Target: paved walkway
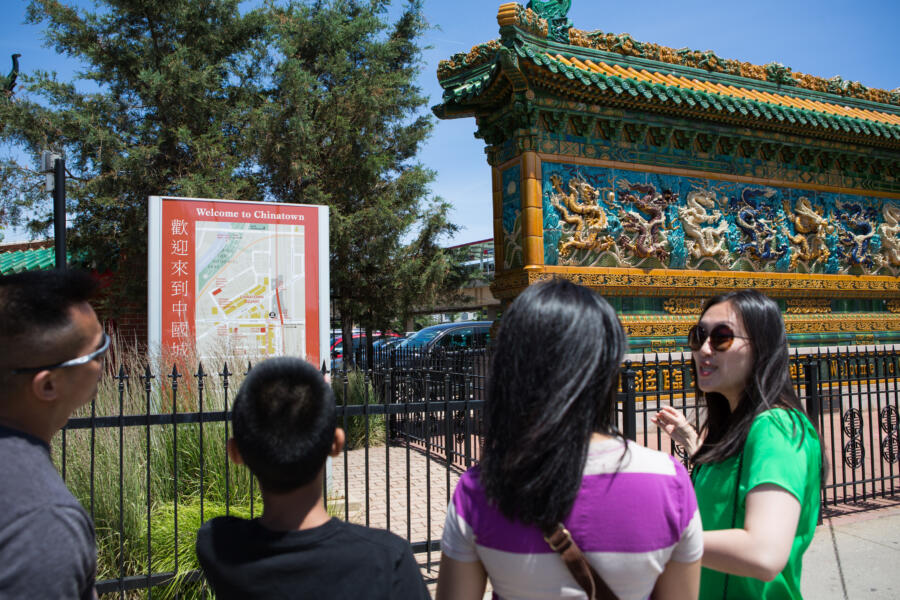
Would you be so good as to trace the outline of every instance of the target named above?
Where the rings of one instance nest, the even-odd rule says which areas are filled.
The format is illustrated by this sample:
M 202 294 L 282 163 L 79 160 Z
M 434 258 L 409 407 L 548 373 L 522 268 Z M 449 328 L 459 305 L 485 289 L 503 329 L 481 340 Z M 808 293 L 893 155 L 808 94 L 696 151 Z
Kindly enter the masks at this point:
M 853 507 L 845 506 L 838 516 L 826 518 L 818 529 L 811 545 L 804 557 L 802 584 L 803 597 L 808 600 L 854 600 L 862 598 L 869 600 L 895 600 L 900 598 L 900 498 L 870 502 L 865 506 L 868 510 L 855 512 Z
M 345 502 L 349 502 L 349 515 L 352 522 L 366 524 L 366 502 L 368 498 L 370 526 L 389 529 L 414 543 L 440 539 L 449 499 L 462 471 L 456 467 L 447 468 L 442 458 L 427 455 L 419 449 L 401 447 L 371 448 L 368 453 L 368 494 L 366 483 L 366 454 L 364 450 L 353 450 L 335 459 L 332 464 L 332 506 L 338 517 L 344 517 Z M 876 600 L 897 600 L 900 596 L 900 496 L 856 505 L 844 505 L 829 511 L 804 558 L 802 589 L 805 600 L 854 600 L 861 598 Z M 417 554 L 430 590 L 434 593 L 438 572 L 439 552 Z M 345 459 L 348 475 L 345 487 Z
M 458 467 L 447 467 L 442 457 L 428 456 L 420 449 L 392 446 L 387 452 L 384 446 L 369 449 L 368 454 L 362 449 L 351 451 L 332 460 L 332 472 L 331 503 L 337 516 L 342 518 L 347 514 L 344 502 L 348 503 L 349 521 L 389 530 L 415 543 L 440 539 L 450 497 L 463 470 Z M 431 558 L 436 562 L 440 556 L 435 552 Z M 366 521 L 366 501 L 370 520 Z M 368 467 L 368 488 L 366 483 L 367 463 Z M 348 475 L 345 482 L 345 468 Z

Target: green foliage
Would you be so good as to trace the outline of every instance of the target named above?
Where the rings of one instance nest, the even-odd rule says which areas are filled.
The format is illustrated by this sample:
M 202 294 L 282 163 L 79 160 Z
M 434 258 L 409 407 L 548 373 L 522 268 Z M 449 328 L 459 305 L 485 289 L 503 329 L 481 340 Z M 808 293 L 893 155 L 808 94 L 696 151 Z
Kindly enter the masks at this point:
M 259 107 L 255 137 L 265 142 L 260 149 L 259 160 L 266 187 L 273 196 L 287 201 L 321 203 L 330 205 L 331 283 L 346 340 L 354 322 L 369 330 L 386 330 L 392 318 L 405 314 L 413 306 L 427 304 L 443 293 L 450 264 L 437 242 L 456 228 L 448 221 L 449 205 L 440 199 L 426 200 L 433 174 L 413 160 L 432 127 L 431 117 L 423 114 L 426 99 L 414 82 L 422 64 L 419 40 L 426 28 L 420 0 L 411 0 L 395 23 L 386 22 L 387 1 L 335 0 L 330 2 L 298 3 L 275 9 L 272 44 L 289 60 L 281 61 L 274 69 L 270 101 Z
M 365 447 L 367 443 L 369 447 L 383 446 L 386 441 L 386 420 L 383 414 L 367 415 L 339 417 L 337 425 L 345 430 L 347 450 L 351 450 Z M 338 406 L 348 406 L 372 404 L 380 403 L 371 382 L 367 380 L 365 372 L 360 370 L 346 371 L 346 378 L 340 373 L 336 373 L 332 385 Z
M 127 274 L 146 271 L 147 197 L 152 194 L 258 198 L 244 141 L 248 128 L 248 105 L 258 102 L 250 84 L 261 73 L 258 64 L 265 42 L 265 20 L 259 10 L 240 15 L 238 0 L 143 2 L 100 2 L 97 12 L 79 11 L 56 0 L 32 0 L 27 10 L 28 23 L 45 23 L 47 45 L 82 62 L 82 89 L 41 71 L 21 75 L 22 87 L 15 101 L 0 108 L 0 119 L 7 124 L 1 139 L 14 143 L 36 159 L 43 148 L 63 153 L 69 173 L 67 196 L 74 223 L 69 236 L 71 251 L 91 266 Z M 50 225 L 46 198 L 27 167 L 8 163 L 1 191 L 7 203 L 19 203 L 41 215 L 30 227 L 38 232 Z M 143 278 L 123 276 L 116 286 L 128 299 L 143 298 Z M 19 177 L 32 182 L 9 188 Z
M 173 582 L 161 588 L 154 589 L 153 596 L 161 598 L 200 598 L 203 582 L 185 581 L 185 576 L 195 570 L 201 569 L 195 551 L 196 534 L 202 524 L 209 519 L 229 514 L 236 517 L 247 519 L 251 518 L 250 506 L 232 505 L 226 506 L 223 502 L 205 501 L 202 506 L 198 497 L 188 499 L 185 503 L 179 503 L 177 509 L 177 538 L 175 529 L 176 521 L 175 505 L 171 504 L 161 505 L 152 511 L 150 527 L 151 534 L 150 547 L 153 572 L 158 573 L 175 572 L 175 577 Z M 146 553 L 147 541 L 147 530 L 145 524 L 140 541 L 141 547 Z M 259 516 L 259 507 L 254 514 Z
M 199 424 L 179 424 L 176 431 L 172 425 L 153 425 L 149 427 L 99 428 L 93 433 L 89 430 L 73 430 L 54 437 L 52 453 L 61 471 L 64 457 L 66 485 L 93 516 L 98 548 L 98 580 L 144 574 L 147 568 L 147 513 L 149 504 L 152 536 L 151 559 L 156 570 L 158 561 L 174 561 L 174 554 L 165 551 L 165 544 L 174 544 L 174 521 L 171 516 L 176 501 L 179 506 L 179 570 L 191 557 L 182 557 L 183 551 L 193 553 L 192 533 L 199 525 L 200 497 L 204 498 L 204 519 L 216 516 L 227 501 L 232 512 L 241 515 L 248 512 L 252 499 L 257 516 L 262 510 L 261 496 L 247 468 L 228 463 L 225 452 L 226 423 L 203 423 L 202 434 Z M 179 392 L 173 399 L 169 381 L 164 374 L 146 382 L 142 377 L 145 366 L 143 357 L 115 341 L 107 374 L 102 378 L 94 405 L 82 407 L 74 416 L 108 416 L 144 414 L 149 410 L 154 413 L 199 411 L 200 396 L 193 378 L 189 374 L 179 380 Z M 219 376 L 206 377 L 203 394 L 203 412 L 224 410 L 226 398 Z M 240 376 L 230 380 L 229 402 L 240 383 Z M 117 380 L 110 376 L 120 370 L 127 376 L 120 389 Z M 172 367 L 154 367 L 155 372 L 170 372 Z
M 107 313 L 146 297 L 145 280 L 131 274 L 146 272 L 147 196 L 157 194 L 330 205 L 331 279 L 340 314 L 367 327 L 386 329 L 389 320 L 444 293 L 451 262 L 437 242 L 456 228 L 448 220 L 449 204 L 428 197 L 432 174 L 414 159 L 433 124 L 415 79 L 422 65 L 420 39 L 426 28 L 420 0 L 410 0 L 395 22 L 387 21 L 389 0 L 283 0 L 241 12 L 239 0 L 140 2 L 97 1 L 95 9 L 75 9 L 58 0 L 30 0 L 28 22 L 45 25 L 47 45 L 82 62 L 81 83 L 59 81 L 53 73 L 29 72 L 24 64 L 14 101 L 0 103 L 0 141 L 24 151 L 35 161 L 30 165 L 0 160 L 0 220 L 14 224 L 28 214 L 39 215 L 29 225 L 34 233 L 48 230 L 52 214 L 35 165 L 42 149 L 59 151 L 66 159 L 68 211 L 74 218 L 68 248 L 85 266 L 117 272 Z

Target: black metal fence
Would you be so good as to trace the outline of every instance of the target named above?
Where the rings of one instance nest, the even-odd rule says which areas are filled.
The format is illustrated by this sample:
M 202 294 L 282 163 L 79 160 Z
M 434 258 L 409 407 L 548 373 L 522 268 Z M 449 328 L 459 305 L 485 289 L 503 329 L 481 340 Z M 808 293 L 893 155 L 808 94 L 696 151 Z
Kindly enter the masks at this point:
M 122 597 L 190 597 L 206 595 L 193 551 L 194 534 L 201 523 L 217 515 L 259 516 L 260 495 L 246 469 L 230 466 L 224 453 L 232 398 L 249 365 L 234 372 L 226 365 L 217 373 L 176 367 L 161 374 L 121 370 L 104 378 L 97 399 L 69 421 L 53 448 L 64 478 L 95 519 L 100 567 L 98 589 L 101 594 L 117 593 Z M 481 457 L 484 393 L 488 359 L 486 351 L 473 352 L 421 355 L 388 351 L 372 358 L 368 370 L 333 373 L 339 423 L 347 432 L 348 443 L 342 455 L 329 463 L 325 487 L 326 507 L 337 518 L 389 529 L 408 539 L 427 567 L 436 562 L 445 511 L 458 476 Z M 900 353 L 895 349 L 871 348 L 854 350 L 795 352 L 790 365 L 798 393 L 821 432 L 829 463 L 829 477 L 822 493 L 823 506 L 894 496 L 900 488 L 898 402 L 900 398 Z M 674 405 L 697 424 L 703 417 L 693 395 L 690 354 L 643 356 L 624 363 L 616 412 L 624 435 L 647 446 L 688 458 L 649 418 L 664 405 Z
M 820 432 L 826 460 L 827 474 L 822 493 L 823 507 L 896 496 L 900 490 L 900 443 L 900 422 L 898 408 L 900 401 L 900 353 L 896 348 L 871 347 L 851 349 L 817 349 L 795 350 L 791 358 L 791 374 L 799 397 Z M 683 411 L 696 426 L 702 419 L 703 408 L 696 405 L 689 353 L 670 355 L 649 355 L 627 363 L 623 371 L 619 421 L 626 436 L 646 446 L 677 455 L 687 464 L 687 455 L 649 420 L 663 406 L 669 404 Z

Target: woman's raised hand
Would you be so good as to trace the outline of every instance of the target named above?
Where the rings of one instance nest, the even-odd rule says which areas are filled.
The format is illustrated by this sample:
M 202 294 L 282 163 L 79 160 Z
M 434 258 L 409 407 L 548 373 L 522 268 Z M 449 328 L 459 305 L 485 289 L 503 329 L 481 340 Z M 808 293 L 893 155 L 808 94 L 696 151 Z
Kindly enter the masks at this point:
M 687 420 L 683 413 L 670 406 L 664 406 L 661 410 L 651 417 L 651 421 L 665 431 L 675 442 L 683 447 L 687 452 L 689 456 L 694 454 L 699 446 L 699 439 L 696 431 Z

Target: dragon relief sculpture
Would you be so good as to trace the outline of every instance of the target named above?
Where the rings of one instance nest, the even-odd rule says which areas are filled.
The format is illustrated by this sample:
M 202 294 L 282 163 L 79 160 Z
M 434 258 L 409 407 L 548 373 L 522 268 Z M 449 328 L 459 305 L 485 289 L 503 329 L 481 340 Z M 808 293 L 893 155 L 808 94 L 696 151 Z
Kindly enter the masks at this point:
M 624 230 L 636 234 L 632 240 L 624 234 L 620 236 L 618 242 L 622 247 L 630 250 L 639 258 L 656 258 L 665 264 L 669 259 L 668 239 L 663 229 L 665 225 L 665 210 L 673 202 L 677 200 L 677 195 L 669 191 L 658 193 L 652 185 L 633 184 L 629 183 L 619 199 L 624 203 L 632 203 L 636 208 L 650 217 L 646 218 L 637 211 L 620 209 L 620 219 Z
M 831 254 L 826 242 L 826 234 L 832 234 L 835 229 L 824 216 L 821 208 L 813 208 L 808 198 L 801 196 L 792 212 L 789 201 L 783 200 L 783 207 L 788 220 L 793 224 L 796 234 L 792 235 L 787 227 L 782 226 L 782 230 L 786 236 L 795 247 L 795 251 L 792 255 L 790 261 L 790 270 L 794 269 L 799 261 L 810 263 L 827 260 Z
M 885 202 L 882 209 L 882 214 L 885 221 L 878 228 L 878 234 L 880 235 L 882 244 L 882 250 L 875 258 L 875 262 L 878 267 L 891 266 L 900 267 L 900 207 L 896 204 Z
M 841 244 L 845 247 L 841 253 L 851 264 L 871 268 L 874 264 L 869 251 L 871 240 L 876 233 L 870 209 L 866 209 L 862 204 L 849 202 L 838 204 L 841 226 L 838 237 Z
M 708 191 L 691 191 L 687 196 L 685 207 L 678 208 L 678 213 L 687 238 L 685 244 L 689 254 L 694 260 L 699 260 L 705 257 L 715 257 L 720 256 L 725 261 L 729 256 L 725 234 L 728 229 L 728 222 L 724 220 L 721 212 L 716 209 L 717 205 L 715 193 Z
M 532 0 L 526 5 L 526 9 L 530 9 L 547 21 L 548 27 L 548 37 L 553 40 L 564 43 L 569 43 L 569 31 L 572 27 L 572 23 L 566 16 L 571 7 L 571 0 Z
M 775 194 L 775 190 L 747 188 L 741 192 L 741 199 L 735 215 L 735 224 L 750 241 L 739 244 L 738 250 L 741 255 L 747 254 L 755 260 L 766 261 L 778 259 L 787 252 L 786 244 L 778 245 L 776 237 L 776 231 L 772 223 L 773 219 L 772 209 L 759 200 L 771 198 Z
M 608 233 L 608 220 L 606 212 L 599 204 L 599 191 L 581 179 L 571 179 L 568 184 L 568 194 L 564 191 L 561 178 L 554 174 L 549 177 L 555 191 L 550 200 L 564 222 L 575 227 L 570 238 L 560 241 L 559 250 L 560 257 L 566 257 L 578 250 L 586 250 L 601 252 L 615 248 L 616 242 Z

